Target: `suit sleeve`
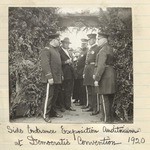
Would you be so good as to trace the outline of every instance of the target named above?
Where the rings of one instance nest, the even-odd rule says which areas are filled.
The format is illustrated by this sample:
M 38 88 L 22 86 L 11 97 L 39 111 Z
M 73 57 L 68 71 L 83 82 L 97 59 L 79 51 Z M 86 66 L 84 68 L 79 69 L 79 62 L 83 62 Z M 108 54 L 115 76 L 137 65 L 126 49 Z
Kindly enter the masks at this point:
M 105 64 L 107 57 L 107 55 L 104 48 L 99 52 L 99 54 L 97 56 L 97 66 L 95 72 L 95 79 L 96 81 L 100 81 L 103 74 L 104 73 L 106 64 Z
M 86 65 L 85 64 L 83 71 L 83 75 L 85 75 L 85 69 Z
M 86 54 L 84 60 L 83 65 L 84 63 L 83 72 L 83 76 L 85 73 L 86 61 Z
M 69 53 L 69 55 L 72 61 L 73 64 L 74 62 L 74 60 L 75 56 L 73 52 L 68 51 Z
M 62 61 L 62 65 L 65 65 L 66 63 L 66 61 Z
M 63 60 L 61 52 L 58 53 L 60 53 L 61 61 L 62 65 L 66 64 L 66 62 L 67 61 Z
M 50 54 L 48 50 L 46 49 L 44 49 L 41 53 L 41 65 L 43 72 L 44 72 L 47 79 L 52 79 L 53 77 L 52 76 L 51 67 L 49 63 L 50 59 L 49 61 L 50 57 L 49 59 Z
M 64 78 L 64 74 L 62 68 L 61 69 L 61 74 Z

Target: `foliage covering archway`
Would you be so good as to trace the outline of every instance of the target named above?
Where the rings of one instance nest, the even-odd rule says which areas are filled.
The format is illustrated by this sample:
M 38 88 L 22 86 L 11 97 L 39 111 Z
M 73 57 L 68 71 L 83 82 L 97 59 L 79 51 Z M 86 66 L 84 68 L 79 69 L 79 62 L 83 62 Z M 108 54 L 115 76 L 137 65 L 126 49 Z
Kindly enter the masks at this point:
M 9 11 L 9 70 L 10 90 L 10 94 L 11 116 L 13 117 L 13 113 L 17 105 L 21 104 L 23 108 L 27 108 L 25 113 L 23 115 L 28 116 L 39 115 L 41 112 L 40 108 L 41 108 L 43 93 L 43 87 L 40 81 L 40 76 L 41 72 L 39 56 L 40 52 L 43 48 L 47 39 L 49 33 L 55 31 L 59 31 L 67 27 L 60 27 L 60 15 L 56 12 L 58 12 L 58 8 L 10 8 Z M 114 104 L 116 115 L 120 120 L 124 120 L 128 121 L 133 119 L 133 82 L 132 41 L 132 24 L 131 9 L 123 8 L 108 8 L 106 12 L 101 9 L 97 16 L 93 21 L 93 25 L 86 25 L 87 27 L 92 28 L 94 27 L 94 21 L 97 21 L 96 27 L 110 34 L 109 42 L 113 46 L 115 54 L 116 60 L 114 66 L 117 71 L 118 75 L 117 77 L 118 89 Z M 78 17 L 83 16 L 87 16 L 92 17 L 89 13 L 81 13 Z M 81 23 L 85 20 L 81 17 Z

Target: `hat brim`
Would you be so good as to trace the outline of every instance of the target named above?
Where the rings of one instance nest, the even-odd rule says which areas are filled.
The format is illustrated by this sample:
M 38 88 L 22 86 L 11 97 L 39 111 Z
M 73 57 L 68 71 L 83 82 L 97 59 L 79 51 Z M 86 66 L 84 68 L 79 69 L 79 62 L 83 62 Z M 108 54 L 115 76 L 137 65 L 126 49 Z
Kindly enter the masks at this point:
M 109 37 L 109 34 L 102 33 L 98 33 L 98 37 L 101 37 L 99 36 L 104 37 Z
M 91 39 L 96 39 L 96 37 L 88 37 L 88 41 Z
M 96 39 L 96 35 L 98 34 L 89 34 L 87 35 L 88 39 Z
M 88 42 L 88 39 L 81 39 L 81 42 L 84 43 Z
M 73 44 L 70 42 L 61 40 L 63 41 L 60 42 L 64 43 Z
M 61 35 L 57 33 L 55 34 L 50 34 L 49 37 L 50 39 L 54 39 L 59 37 Z

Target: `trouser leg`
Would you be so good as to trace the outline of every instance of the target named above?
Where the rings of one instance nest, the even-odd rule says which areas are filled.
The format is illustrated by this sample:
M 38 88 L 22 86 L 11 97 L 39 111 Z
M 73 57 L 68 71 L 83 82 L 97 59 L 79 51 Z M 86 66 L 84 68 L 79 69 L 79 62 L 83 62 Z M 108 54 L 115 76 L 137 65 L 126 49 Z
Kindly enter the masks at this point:
M 115 95 L 114 94 L 110 94 L 109 96 L 110 110 L 110 118 L 113 123 L 114 120 L 114 106 L 113 108 L 114 97 Z
M 111 94 L 106 94 L 108 95 L 103 95 L 101 96 L 102 100 L 103 115 L 103 118 L 104 122 L 111 122 L 112 120 L 112 114 L 113 114 L 112 110 L 113 98 L 114 96 Z
M 80 90 L 79 92 L 80 88 L 80 80 L 79 79 L 75 79 L 74 82 L 73 88 L 73 92 L 72 96 L 73 94 L 72 98 L 76 100 L 76 101 L 80 100 L 79 94 Z
M 102 95 L 99 94 L 100 103 L 101 105 L 100 104 L 101 116 L 101 120 L 104 121 L 104 109 L 103 105 L 104 107 L 103 102 Z
M 97 98 L 97 111 L 100 112 L 100 99 L 99 94 L 96 94 Z
M 85 99 L 86 95 L 85 87 L 83 85 L 83 79 L 78 79 L 79 85 L 78 91 L 80 103 L 80 105 L 86 105 Z
M 52 105 L 52 100 L 54 93 L 54 85 L 49 85 L 49 91 L 48 88 L 48 83 L 46 87 L 45 85 L 46 89 L 46 97 L 44 103 L 44 107 L 43 116 L 44 118 L 49 117 Z
M 62 86 L 62 83 L 60 86 L 59 94 L 58 95 L 58 99 L 57 97 L 59 105 L 61 108 L 65 108 L 64 99 L 64 90 Z
M 69 79 L 68 80 L 64 80 L 63 86 L 64 90 L 65 98 L 65 104 L 66 108 L 70 108 L 71 106 L 71 100 L 73 85 L 73 80 Z
M 56 114 L 56 100 L 57 100 L 60 89 L 60 85 L 59 84 L 55 84 L 53 85 L 54 87 L 54 92 L 52 100 L 52 104 L 50 114 L 52 116 Z
M 85 86 L 81 87 L 83 88 L 82 92 L 83 90 L 83 105 L 86 105 L 87 103 L 87 99 L 86 90 Z
M 88 85 L 87 87 L 88 97 L 88 102 L 89 108 L 93 109 L 92 108 L 92 95 L 93 97 L 92 92 L 92 86 Z
M 97 94 L 95 92 L 95 87 L 93 86 L 91 86 L 92 94 L 92 103 L 91 101 L 92 105 L 92 108 L 94 112 L 97 112 Z
M 80 79 L 80 84 L 81 90 L 80 91 L 81 103 L 82 105 L 86 105 L 87 103 L 86 93 L 86 89 L 84 85 L 83 87 L 83 79 Z
M 87 86 L 85 86 L 86 94 L 86 99 L 87 99 L 86 103 L 87 101 L 86 105 L 88 108 L 89 104 L 89 99 L 88 90 Z

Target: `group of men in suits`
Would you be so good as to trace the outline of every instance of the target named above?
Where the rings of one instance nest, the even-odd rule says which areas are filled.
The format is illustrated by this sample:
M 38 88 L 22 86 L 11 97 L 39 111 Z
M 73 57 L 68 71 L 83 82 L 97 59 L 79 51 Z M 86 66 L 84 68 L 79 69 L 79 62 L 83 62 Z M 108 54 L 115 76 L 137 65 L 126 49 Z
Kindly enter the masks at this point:
M 102 115 L 101 119 L 105 122 L 113 122 L 113 107 L 112 107 L 114 95 L 116 88 L 115 77 L 116 79 L 115 71 L 113 68 L 114 59 L 113 52 L 112 48 L 108 45 L 108 36 L 106 33 L 100 32 L 97 39 L 97 34 L 88 34 L 88 39 L 81 39 L 82 42 L 80 55 L 77 60 L 74 60 L 73 53 L 69 50 L 69 46 L 70 42 L 68 37 L 65 38 L 60 42 L 59 34 L 50 34 L 49 39 L 47 45 L 41 53 L 42 80 L 46 88 L 46 98 L 44 102 L 44 106 L 43 117 L 46 122 L 51 122 L 51 116 L 58 117 L 64 117 L 56 111 L 56 102 L 58 98 L 59 93 L 63 92 L 63 101 L 61 98 L 60 102 L 62 107 L 62 111 L 66 109 L 66 110 L 75 111 L 71 104 L 72 95 L 75 100 L 80 100 L 80 105 L 82 105 L 83 111 L 87 112 L 92 111 L 91 115 L 97 115 L 101 109 Z M 78 88 L 75 91 L 72 89 L 76 87 Z M 76 61 L 76 63 L 73 62 Z

